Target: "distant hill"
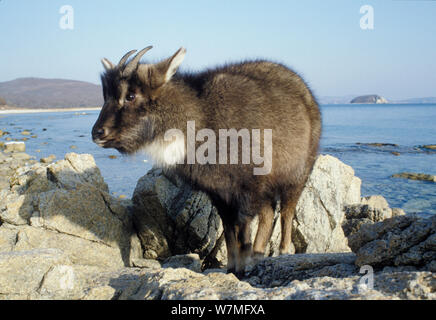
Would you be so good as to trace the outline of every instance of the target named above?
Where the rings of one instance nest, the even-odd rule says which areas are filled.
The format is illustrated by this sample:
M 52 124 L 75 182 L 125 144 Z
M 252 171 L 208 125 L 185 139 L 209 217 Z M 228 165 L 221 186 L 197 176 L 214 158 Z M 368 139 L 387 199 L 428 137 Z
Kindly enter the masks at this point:
M 72 108 L 95 107 L 102 106 L 103 102 L 102 91 L 101 86 L 92 83 L 81 81 L 61 79 L 54 79 L 32 78 L 20 78 L 15 80 L 4 82 L 0 82 L 0 106 L 4 105 L 4 101 L 9 106 L 13 106 L 23 108 Z M 376 95 L 362 96 L 355 98 L 357 95 L 348 95 L 344 96 L 322 96 L 317 98 L 320 104 L 347 104 L 359 98 L 357 101 L 368 101 L 367 98 L 361 100 L 362 97 L 380 97 Z M 389 103 L 408 103 L 412 104 L 429 103 L 436 103 L 436 97 L 427 97 L 423 98 L 413 98 L 401 100 L 390 100 Z M 374 102 L 357 102 L 360 103 L 376 103 Z M 377 101 L 370 98 L 369 101 Z
M 359 103 L 366 104 L 364 103 L 373 104 L 384 104 L 389 102 L 384 98 L 378 95 L 372 94 L 374 95 L 366 95 L 357 97 L 351 100 L 350 103 Z
M 14 106 L 22 108 L 68 108 L 91 107 L 97 107 L 102 105 L 103 101 L 101 86 L 87 82 L 71 80 L 59 79 L 27 78 L 20 78 L 15 80 L 4 82 L 0 82 L 0 97 L 4 98 L 9 106 Z
M 321 104 L 347 104 L 349 103 L 351 99 L 352 99 L 357 95 L 349 95 L 345 96 L 324 96 L 318 97 L 318 102 Z
M 357 95 L 347 95 L 345 96 L 324 96 L 318 97 L 319 103 L 324 105 L 329 104 L 349 104 Z M 385 103 L 394 104 L 436 104 L 436 97 L 426 97 L 422 98 L 413 98 L 398 100 L 390 99 Z M 358 102 L 361 103 L 375 103 L 373 102 Z
M 394 101 L 394 103 L 401 103 L 418 104 L 426 104 L 424 103 L 431 104 L 436 104 L 436 97 L 425 97 L 423 98 L 414 98 L 406 99 L 402 100 Z

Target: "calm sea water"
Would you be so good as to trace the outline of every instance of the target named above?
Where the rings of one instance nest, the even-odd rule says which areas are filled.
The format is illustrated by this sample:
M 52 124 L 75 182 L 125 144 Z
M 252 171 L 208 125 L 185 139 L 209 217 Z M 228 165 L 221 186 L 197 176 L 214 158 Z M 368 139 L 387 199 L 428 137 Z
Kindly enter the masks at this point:
M 422 215 L 436 214 L 436 183 L 390 178 L 392 174 L 405 171 L 432 174 L 436 174 L 436 151 L 423 150 L 418 147 L 425 144 L 436 144 L 436 105 L 326 105 L 322 107 L 323 123 L 323 134 L 321 142 L 321 153 L 333 155 L 354 168 L 356 175 L 362 179 L 362 196 L 382 194 L 392 207 L 399 207 L 410 213 L 417 213 Z M 10 132 L 12 138 L 22 138 L 21 131 L 25 129 L 37 135 L 37 138 L 30 138 L 26 143 L 27 153 L 39 158 L 54 154 L 61 160 L 67 152 L 88 153 L 93 155 L 112 193 L 131 196 L 139 178 L 145 174 L 152 166 L 145 155 L 140 154 L 132 157 L 120 156 L 117 151 L 100 148 L 91 142 L 90 130 L 98 115 L 98 111 L 87 111 L 83 113 L 72 112 L 0 115 L 0 129 Z M 397 144 L 399 146 L 372 147 L 356 143 L 374 143 L 372 142 Z M 116 155 L 117 159 L 109 159 L 110 155 Z M 400 152 L 398 157 L 391 152 Z M 78 147 L 71 150 L 71 146 Z

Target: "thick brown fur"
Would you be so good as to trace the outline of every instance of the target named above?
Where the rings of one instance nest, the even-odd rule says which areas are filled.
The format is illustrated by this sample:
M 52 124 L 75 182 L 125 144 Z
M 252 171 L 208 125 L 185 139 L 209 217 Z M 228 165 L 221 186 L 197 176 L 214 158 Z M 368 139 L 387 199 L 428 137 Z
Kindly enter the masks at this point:
M 263 256 L 271 233 L 274 210 L 277 200 L 281 201 L 282 240 L 280 248 L 281 253 L 288 253 L 291 242 L 291 228 L 296 205 L 316 158 L 321 131 L 321 118 L 318 104 L 304 81 L 294 72 L 283 65 L 267 61 L 248 61 L 222 66 L 199 73 L 176 73 L 169 81 L 165 81 L 165 74 L 175 56 L 154 65 L 140 64 L 134 73 L 125 78 L 118 66 L 108 70 L 102 76 L 105 103 L 93 130 L 93 137 L 102 147 L 115 148 L 121 152 L 131 154 L 157 140 L 161 140 L 167 130 L 177 128 L 186 133 L 187 121 L 195 121 L 196 130 L 207 128 L 213 130 L 218 138 L 218 129 L 272 129 L 272 169 L 268 175 L 253 175 L 254 164 L 185 164 L 178 164 L 168 168 L 194 187 L 209 194 L 223 221 L 228 252 L 228 271 L 243 274 L 246 261 L 253 253 L 257 256 Z M 253 249 L 250 239 L 250 221 L 259 214 L 259 225 Z M 125 96 L 132 92 L 135 96 L 134 101 L 126 101 Z

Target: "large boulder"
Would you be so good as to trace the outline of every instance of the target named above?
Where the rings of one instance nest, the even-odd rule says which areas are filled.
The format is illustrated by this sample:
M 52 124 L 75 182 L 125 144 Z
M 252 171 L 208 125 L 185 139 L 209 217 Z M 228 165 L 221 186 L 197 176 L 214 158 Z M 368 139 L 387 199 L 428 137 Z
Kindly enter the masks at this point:
M 354 176 L 354 170 L 337 159 L 328 155 L 320 155 L 316 161 L 312 173 L 309 178 L 297 205 L 294 222 L 292 239 L 296 253 L 310 253 L 341 252 L 350 251 L 342 227 L 342 223 L 344 220 L 344 207 L 347 205 L 360 202 L 360 192 L 361 180 Z
M 139 240 L 134 232 L 129 211 L 130 201 L 123 201 L 110 196 L 109 191 L 92 156 L 71 153 L 66 155 L 65 159 L 51 164 L 34 163 L 18 167 L 9 178 L 9 187 L 0 191 L 0 252 L 23 252 L 38 249 L 57 249 L 62 251 L 72 264 L 100 267 L 112 270 L 131 265 L 133 259 L 142 258 L 142 254 Z
M 358 266 L 369 265 L 373 267 L 406 268 L 409 270 L 428 270 L 436 273 L 436 216 L 425 219 L 412 215 L 406 215 L 391 218 L 374 224 L 363 225 L 360 230 L 349 237 L 349 242 L 350 246 L 357 256 L 356 263 Z
M 18 152 L 25 152 L 25 143 L 23 142 L 8 142 L 4 144 L 4 151 L 5 153 Z
M 216 209 L 212 205 L 208 196 L 204 192 L 195 191 L 175 177 L 169 175 L 158 169 L 153 169 L 139 180 L 132 199 L 134 207 L 134 222 L 144 250 L 144 257 L 154 259 L 165 259 L 172 255 L 194 253 L 198 254 L 205 262 L 205 266 L 221 266 L 226 264 L 226 251 L 222 223 Z M 293 229 L 293 239 L 294 251 L 298 253 L 309 253 L 342 252 L 350 251 L 342 227 L 345 206 L 360 202 L 360 179 L 354 176 L 354 170 L 333 157 L 326 155 L 318 158 L 297 206 Z M 280 225 L 279 212 L 276 212 L 273 233 L 267 249 L 267 256 L 277 256 L 280 240 Z M 255 220 L 252 225 L 256 229 L 257 221 Z
M 212 205 L 206 193 L 193 191 L 189 186 L 185 185 L 177 178 L 172 181 L 159 170 L 155 168 L 139 180 L 132 199 L 134 206 L 133 210 L 135 226 L 144 249 L 144 258 L 153 259 L 165 259 L 175 254 L 196 253 L 203 259 L 213 252 L 219 257 L 219 248 L 223 243 L 223 226 L 216 209 Z

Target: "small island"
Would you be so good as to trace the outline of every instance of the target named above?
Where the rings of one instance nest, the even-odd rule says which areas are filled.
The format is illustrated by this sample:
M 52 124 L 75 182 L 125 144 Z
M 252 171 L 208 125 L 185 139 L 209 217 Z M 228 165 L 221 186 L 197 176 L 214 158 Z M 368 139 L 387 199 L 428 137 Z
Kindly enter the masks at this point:
M 375 94 L 371 95 L 366 95 L 357 97 L 353 99 L 352 99 L 350 103 L 363 104 L 385 104 L 389 102 L 385 99 L 385 98 Z

